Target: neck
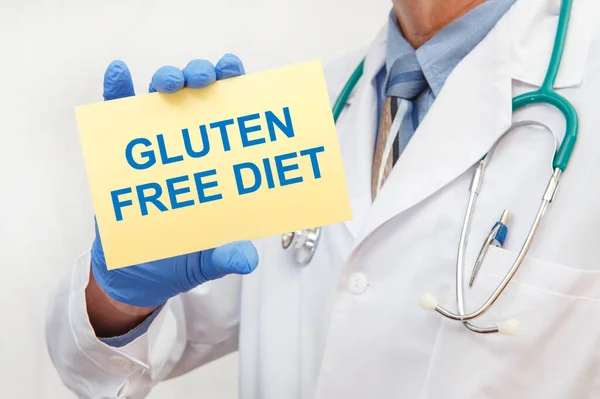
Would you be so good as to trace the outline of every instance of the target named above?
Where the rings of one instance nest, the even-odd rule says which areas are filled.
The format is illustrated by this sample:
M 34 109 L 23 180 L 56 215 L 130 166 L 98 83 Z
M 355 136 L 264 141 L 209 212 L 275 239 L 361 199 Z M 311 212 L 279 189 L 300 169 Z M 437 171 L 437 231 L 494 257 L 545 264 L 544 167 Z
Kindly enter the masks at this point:
M 394 8 L 402 33 L 406 39 L 415 49 L 419 47 L 447 25 L 482 3 L 486 0 L 393 0 Z

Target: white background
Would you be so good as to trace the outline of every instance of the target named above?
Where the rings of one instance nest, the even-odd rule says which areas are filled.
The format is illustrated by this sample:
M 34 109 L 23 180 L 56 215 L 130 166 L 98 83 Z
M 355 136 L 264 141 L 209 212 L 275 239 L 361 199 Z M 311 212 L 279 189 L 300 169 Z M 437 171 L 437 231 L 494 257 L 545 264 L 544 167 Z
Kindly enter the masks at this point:
M 86 250 L 93 238 L 93 213 L 73 112 L 73 106 L 101 101 L 103 69 L 114 59 L 119 58 L 129 63 L 138 92 L 144 92 L 154 71 L 165 63 L 182 67 L 192 58 L 207 58 L 215 62 L 224 52 L 233 52 L 243 59 L 249 72 L 320 58 L 325 63 L 346 52 L 367 45 L 386 21 L 390 0 L 126 0 L 0 0 L 0 362 L 0 398 L 57 399 L 74 397 L 62 385 L 48 358 L 44 338 L 44 321 L 48 296 L 60 277 L 65 274 L 78 254 Z M 237 359 L 233 354 L 188 375 L 157 387 L 151 398 L 237 398 Z

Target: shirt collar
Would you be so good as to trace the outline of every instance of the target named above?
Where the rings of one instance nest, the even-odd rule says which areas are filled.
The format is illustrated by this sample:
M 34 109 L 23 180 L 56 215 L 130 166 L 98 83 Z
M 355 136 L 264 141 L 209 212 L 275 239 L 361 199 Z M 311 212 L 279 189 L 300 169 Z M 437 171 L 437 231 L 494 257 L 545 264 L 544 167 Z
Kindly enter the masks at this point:
M 476 47 L 479 42 L 485 37 L 516 0 L 488 0 L 470 11 L 445 27 L 420 47 L 416 51 L 404 37 L 399 29 L 396 15 L 394 10 L 390 11 L 385 70 L 389 71 L 394 62 L 401 57 L 411 52 L 415 53 L 423 73 L 434 96 L 439 94 L 447 78 L 459 62 Z M 389 78 L 386 71 L 386 82 Z

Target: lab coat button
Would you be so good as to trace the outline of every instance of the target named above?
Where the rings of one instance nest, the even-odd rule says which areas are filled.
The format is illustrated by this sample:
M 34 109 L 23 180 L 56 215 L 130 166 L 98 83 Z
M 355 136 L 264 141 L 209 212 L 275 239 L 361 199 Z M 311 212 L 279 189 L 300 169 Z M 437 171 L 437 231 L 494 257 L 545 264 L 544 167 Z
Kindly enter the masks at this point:
M 119 368 L 126 370 L 130 369 L 133 367 L 133 363 L 128 359 L 124 357 L 115 355 L 114 355 L 110 357 L 110 361 L 116 366 Z
M 368 285 L 366 277 L 361 273 L 355 273 L 350 276 L 348 283 L 349 292 L 355 295 L 360 295 L 365 292 Z

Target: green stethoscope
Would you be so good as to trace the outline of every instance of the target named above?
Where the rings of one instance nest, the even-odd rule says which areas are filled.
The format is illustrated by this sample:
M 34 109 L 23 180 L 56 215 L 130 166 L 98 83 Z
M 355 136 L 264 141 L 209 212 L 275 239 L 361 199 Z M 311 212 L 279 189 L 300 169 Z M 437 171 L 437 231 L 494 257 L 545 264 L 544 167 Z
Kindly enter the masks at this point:
M 431 294 L 425 294 L 421 299 L 421 307 L 435 311 L 450 319 L 462 322 L 470 330 L 477 333 L 500 333 L 513 336 L 519 332 L 519 322 L 513 319 L 504 322 L 497 326 L 487 327 L 479 327 L 469 322 L 486 313 L 499 297 L 521 265 L 528 252 L 539 225 L 546 210 L 554 198 L 557 190 L 561 174 L 566 169 L 577 139 L 578 127 L 578 117 L 574 106 L 566 99 L 554 91 L 554 86 L 561 62 L 567 34 L 573 0 L 562 0 L 559 21 L 551 58 L 544 81 L 539 89 L 516 97 L 512 101 L 513 112 L 528 105 L 535 104 L 548 104 L 558 109 L 564 116 L 566 123 L 566 133 L 559 148 L 555 152 L 553 163 L 553 171 L 534 221 L 514 263 L 498 286 L 482 306 L 470 313 L 465 313 L 464 298 L 463 265 L 466 242 L 476 201 L 482 182 L 485 168 L 489 161 L 493 149 L 484 156 L 475 169 L 470 189 L 470 194 L 459 245 L 456 269 L 456 293 L 458 313 L 454 313 L 439 305 Z M 307 265 L 312 258 L 318 245 L 321 228 L 315 228 L 284 234 L 282 238 L 282 244 L 285 249 L 291 248 L 295 249 L 295 261 L 301 265 Z M 508 230 L 506 224 L 508 220 L 509 211 L 505 211 L 486 239 L 473 268 L 469 286 L 473 285 L 487 249 L 489 245 L 502 246 Z M 363 73 L 364 59 L 354 71 L 341 91 L 332 109 L 334 120 L 336 122 Z M 534 125 L 552 132 L 545 124 L 533 121 L 522 121 L 514 124 L 503 134 L 499 140 L 512 130 L 525 125 Z

